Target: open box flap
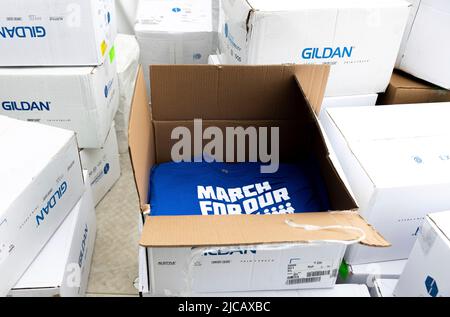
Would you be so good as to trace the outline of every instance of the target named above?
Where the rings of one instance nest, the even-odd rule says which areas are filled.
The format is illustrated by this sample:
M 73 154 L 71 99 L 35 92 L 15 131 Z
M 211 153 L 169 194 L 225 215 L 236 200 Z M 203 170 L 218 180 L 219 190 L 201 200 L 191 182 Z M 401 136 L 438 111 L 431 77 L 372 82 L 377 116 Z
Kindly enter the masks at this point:
M 281 243 L 306 242 L 321 240 L 341 240 L 348 241 L 357 239 L 361 234 L 355 230 L 330 229 L 315 231 L 307 231 L 303 229 L 291 227 L 285 221 L 290 220 L 298 224 L 302 224 L 322 226 L 338 225 L 356 227 L 362 229 L 367 236 L 361 243 L 369 246 L 386 247 L 390 245 L 385 239 L 356 212 L 345 211 L 341 212 L 329 212 L 305 213 L 282 215 L 251 215 L 205 216 L 163 216 L 147 217 L 139 244 L 146 247 L 186 247 L 247 245 Z
M 137 76 L 135 89 L 132 101 L 132 106 L 130 114 L 129 135 L 129 151 L 132 164 L 133 172 L 141 209 L 146 210 L 148 188 L 150 171 L 150 167 L 154 165 L 155 161 L 155 152 L 148 149 L 154 149 L 154 132 L 148 98 L 142 68 L 140 68 Z
M 205 120 L 271 120 L 290 119 L 298 113 L 299 103 L 304 102 L 303 96 L 298 95 L 299 90 L 291 88 L 296 84 L 294 78 L 298 79 L 303 87 L 304 93 L 317 114 L 320 109 L 329 73 L 330 65 L 250 65 L 246 66 L 226 65 L 173 65 L 150 65 L 150 77 L 152 96 L 152 106 L 153 118 L 158 121 L 179 120 L 191 120 L 199 117 Z M 180 107 L 180 97 L 184 106 Z

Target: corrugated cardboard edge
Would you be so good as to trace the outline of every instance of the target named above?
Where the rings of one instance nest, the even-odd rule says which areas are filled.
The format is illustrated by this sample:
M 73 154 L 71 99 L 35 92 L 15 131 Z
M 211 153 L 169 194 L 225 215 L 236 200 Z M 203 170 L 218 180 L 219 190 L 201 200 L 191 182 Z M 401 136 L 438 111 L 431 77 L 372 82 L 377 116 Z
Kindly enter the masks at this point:
M 331 229 L 316 231 L 309 231 L 291 227 L 285 222 L 288 218 L 298 224 L 303 224 L 323 226 L 335 225 L 352 226 L 362 229 L 367 236 L 361 243 L 368 246 L 381 247 L 391 246 L 382 236 L 357 213 L 350 211 L 305 213 L 282 215 L 249 215 L 205 216 L 162 216 L 148 217 L 144 225 L 144 229 L 140 241 L 140 245 L 146 247 L 194 247 L 268 244 L 289 243 L 306 243 L 315 241 L 334 240 L 350 241 L 358 238 L 358 232 L 353 230 Z
M 154 151 L 150 151 L 153 147 L 154 132 L 151 115 L 149 102 L 144 80 L 142 67 L 140 67 L 138 73 L 134 92 L 132 100 L 132 106 L 130 111 L 129 138 L 129 152 L 133 174 L 140 204 L 141 211 L 145 211 L 148 209 L 147 200 L 150 170 L 149 166 L 153 165 L 155 161 L 155 156 Z

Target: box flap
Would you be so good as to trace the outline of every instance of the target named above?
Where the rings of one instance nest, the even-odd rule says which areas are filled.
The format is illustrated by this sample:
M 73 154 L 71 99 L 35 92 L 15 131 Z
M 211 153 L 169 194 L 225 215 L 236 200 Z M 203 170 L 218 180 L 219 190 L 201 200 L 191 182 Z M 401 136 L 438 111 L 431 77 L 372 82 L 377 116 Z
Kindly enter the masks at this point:
M 314 231 L 307 231 L 303 229 L 291 227 L 284 221 L 291 220 L 298 224 L 303 224 L 323 226 L 337 225 L 357 227 L 365 231 L 366 237 L 362 244 L 373 246 L 386 247 L 390 245 L 385 239 L 360 216 L 355 212 L 344 211 L 338 212 L 304 213 L 284 215 L 243 215 L 221 216 L 163 216 L 147 217 L 140 242 L 143 247 L 184 247 L 207 246 L 221 246 L 305 242 L 316 240 L 353 240 L 358 238 L 360 233 L 351 230 L 333 229 Z
M 154 132 L 148 98 L 142 68 L 140 68 L 138 74 L 135 87 L 130 115 L 129 134 L 129 151 L 133 169 L 134 176 L 140 203 L 141 210 L 146 209 L 144 207 L 147 202 L 148 187 L 150 170 L 155 162 L 154 145 Z
M 310 103 L 315 110 L 320 108 L 329 72 L 329 65 L 267 65 L 247 66 L 225 65 L 152 65 L 150 69 L 150 77 L 152 96 L 152 109 L 154 119 L 162 121 L 169 120 L 191 120 L 197 118 L 213 120 L 265 120 L 290 119 L 297 113 L 300 105 L 306 103 L 295 82 L 295 77 L 300 82 Z

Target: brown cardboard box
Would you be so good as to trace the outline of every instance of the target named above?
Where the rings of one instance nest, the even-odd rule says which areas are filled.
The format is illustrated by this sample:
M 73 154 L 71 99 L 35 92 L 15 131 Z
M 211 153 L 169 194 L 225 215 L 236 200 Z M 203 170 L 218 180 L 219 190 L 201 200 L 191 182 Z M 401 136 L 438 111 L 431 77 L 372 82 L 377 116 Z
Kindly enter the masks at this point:
M 152 165 L 170 160 L 170 150 L 175 141 L 170 138 L 173 127 L 181 126 L 193 130 L 193 119 L 202 118 L 204 126 L 213 125 L 223 129 L 228 126 L 277 126 L 280 130 L 280 156 L 283 161 L 294 161 L 306 153 L 313 153 L 317 159 L 328 191 L 332 212 L 326 212 L 263 216 L 251 215 L 213 216 L 179 216 L 147 217 L 139 244 L 154 250 L 173 250 L 203 246 L 234 246 L 302 242 L 317 240 L 355 240 L 362 234 L 358 231 L 333 229 L 313 231 L 290 227 L 285 223 L 288 219 L 297 223 L 324 226 L 332 225 L 356 227 L 365 232 L 365 237 L 361 243 L 372 246 L 390 246 L 379 233 L 362 219 L 357 212 L 357 206 L 333 165 L 315 113 L 319 113 L 329 71 L 329 65 L 285 65 L 271 66 L 159 65 L 150 67 L 152 90 L 152 104 L 150 108 L 141 69 L 139 73 L 131 113 L 129 133 L 130 154 L 142 213 L 151 212 L 148 203 L 149 176 Z M 167 272 L 159 274 L 153 272 L 154 278 L 172 274 Z
M 384 94 L 380 94 L 377 101 L 377 105 L 403 104 L 418 103 L 445 102 L 450 101 L 450 91 L 427 82 L 400 71 L 395 70 L 391 78 L 388 88 Z

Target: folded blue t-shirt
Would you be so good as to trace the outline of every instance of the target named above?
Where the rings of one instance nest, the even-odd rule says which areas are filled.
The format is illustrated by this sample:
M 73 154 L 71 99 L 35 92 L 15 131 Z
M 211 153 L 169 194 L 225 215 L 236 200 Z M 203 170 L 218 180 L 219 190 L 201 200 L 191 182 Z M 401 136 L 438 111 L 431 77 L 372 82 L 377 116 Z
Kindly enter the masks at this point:
M 329 210 L 329 204 L 326 189 L 317 166 L 309 161 L 305 161 L 298 164 L 280 164 L 277 173 L 260 173 L 260 163 L 228 163 L 186 162 L 176 163 L 172 162 L 156 165 L 152 168 L 150 180 L 149 201 L 152 216 L 177 215 L 217 215 L 240 214 L 277 214 L 325 211 Z

